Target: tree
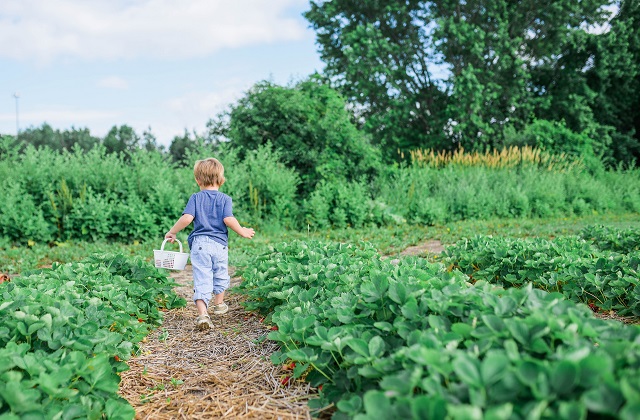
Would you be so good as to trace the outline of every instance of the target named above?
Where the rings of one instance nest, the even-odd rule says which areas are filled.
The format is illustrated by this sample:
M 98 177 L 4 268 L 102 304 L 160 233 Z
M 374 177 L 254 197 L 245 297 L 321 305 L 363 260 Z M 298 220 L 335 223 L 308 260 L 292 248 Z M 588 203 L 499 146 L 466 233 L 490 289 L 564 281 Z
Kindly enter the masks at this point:
M 299 192 L 305 197 L 321 179 L 356 179 L 373 175 L 377 170 L 380 159 L 379 151 L 371 145 L 365 133 L 359 130 L 352 121 L 352 115 L 347 111 L 344 98 L 331 88 L 318 76 L 291 86 L 282 86 L 266 81 L 258 83 L 227 112 L 209 123 L 212 139 L 220 140 L 224 137 L 230 141 L 230 146 L 238 151 L 241 159 L 248 150 L 257 150 L 261 145 L 271 144 L 287 166 L 296 169 L 301 178 Z
M 580 62 L 576 58 L 568 68 L 563 66 L 568 48 L 584 34 L 586 27 L 604 22 L 606 14 L 603 8 L 610 0 L 525 0 L 521 1 L 499 0 L 462 1 L 458 0 L 375 0 L 369 1 L 343 0 L 323 1 L 311 1 L 311 9 L 305 15 L 315 29 L 322 59 L 327 63 L 326 72 L 333 82 L 348 99 L 360 106 L 367 130 L 374 133 L 386 147 L 387 156 L 392 155 L 396 148 L 432 147 L 451 148 L 462 145 L 468 148 L 482 148 L 499 142 L 504 126 L 523 127 L 535 116 L 541 100 L 548 100 L 548 93 L 563 71 L 572 72 L 585 65 L 588 55 Z M 553 75 L 546 79 L 538 73 Z M 440 81 L 434 76 L 441 72 Z
M 85 151 L 89 150 L 100 142 L 99 138 L 92 136 L 88 128 L 77 129 L 73 127 L 69 130 L 61 131 L 57 129 L 54 130 L 49 124 L 43 123 L 42 127 L 30 127 L 20 133 L 18 140 L 24 144 L 29 144 L 38 147 L 47 147 L 57 151 L 70 150 L 75 147 L 78 147 Z
M 113 126 L 104 139 L 103 143 L 108 153 L 129 153 L 133 152 L 139 148 L 140 137 L 136 133 L 134 129 L 126 125 L 119 126 Z
M 334 1 L 312 1 L 310 10 L 305 15 L 317 32 L 317 40 L 322 58 L 327 64 L 325 71 L 339 91 L 354 104 L 374 142 L 386 148 L 388 154 L 395 154 L 397 148 L 407 150 L 418 147 L 442 145 L 445 138 L 444 128 L 447 118 L 445 112 L 447 96 L 444 87 L 434 76 L 434 66 L 443 59 L 435 52 L 430 26 L 431 14 L 424 1 L 376 1 L 338 0 Z
M 151 126 L 148 129 L 144 131 L 142 139 L 143 141 L 142 148 L 148 152 L 157 151 L 164 152 L 164 146 L 157 144 L 157 139 L 151 130 Z
M 177 163 L 180 165 L 185 165 L 189 164 L 188 159 L 189 152 L 197 150 L 200 145 L 204 143 L 203 139 L 194 134 L 193 139 L 190 134 L 186 129 L 183 136 L 175 136 L 170 145 L 168 150 L 173 162 Z
M 612 133 L 613 141 L 611 148 L 614 160 L 640 163 L 640 30 L 640 0 L 623 0 L 617 14 L 610 23 L 610 30 L 598 39 L 591 67 L 588 71 L 588 85 L 594 91 L 593 108 L 595 118 L 600 124 L 614 128 Z

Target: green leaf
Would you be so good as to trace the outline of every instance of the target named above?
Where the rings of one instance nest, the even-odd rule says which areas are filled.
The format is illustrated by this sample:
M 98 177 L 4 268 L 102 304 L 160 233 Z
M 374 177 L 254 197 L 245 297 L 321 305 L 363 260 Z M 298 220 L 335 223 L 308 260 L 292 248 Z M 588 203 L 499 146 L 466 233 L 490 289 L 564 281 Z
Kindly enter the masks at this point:
M 451 404 L 447 406 L 449 416 L 453 419 L 476 420 L 482 420 L 482 411 L 480 407 L 470 405 L 460 404 Z
M 622 409 L 619 414 L 622 420 L 635 420 L 640 419 L 640 402 L 635 402 L 631 403 L 627 403 Z
M 57 376 L 53 376 L 46 373 L 42 372 L 38 378 L 38 383 L 41 389 L 51 396 L 57 398 L 69 398 L 79 393 L 74 389 L 70 389 L 63 387 L 60 381 L 61 378 Z
M 361 410 L 362 406 L 362 399 L 359 395 L 355 395 L 347 399 L 341 399 L 336 405 L 339 410 L 352 415 L 357 413 Z
M 494 351 L 487 354 L 487 355 L 481 363 L 481 371 L 482 381 L 485 386 L 491 386 L 502 378 L 505 374 L 509 365 L 509 360 L 503 353 Z
M 516 372 L 519 380 L 524 384 L 530 387 L 535 386 L 538 377 L 541 373 L 541 368 L 538 364 L 531 361 L 522 361 L 518 366 Z
M 367 414 L 379 416 L 378 418 L 388 418 L 391 414 L 391 403 L 389 398 L 383 392 L 379 391 L 369 391 L 365 393 L 363 400 L 364 400 L 364 407 Z
M 24 413 L 32 410 L 36 407 L 41 396 L 41 392 L 35 389 L 25 388 L 21 382 L 8 382 L 5 384 L 0 384 L 0 395 L 7 403 L 11 409 L 12 412 L 17 413 Z
M 513 413 L 513 403 L 504 403 L 504 404 L 496 406 L 491 407 L 486 411 L 484 416 L 484 420 L 506 420 L 510 419 Z
M 111 399 L 107 400 L 105 407 L 106 414 L 108 419 L 113 420 L 132 420 L 135 416 L 135 409 L 124 400 L 119 398 L 117 399 Z
M 301 332 L 306 330 L 314 326 L 315 322 L 315 317 L 313 316 L 309 316 L 304 318 L 300 317 L 295 317 L 293 320 L 293 327 L 295 332 Z
M 512 339 L 508 339 L 504 341 L 504 346 L 508 357 L 511 361 L 515 361 L 520 360 L 520 355 L 517 343 L 513 340 Z
M 617 413 L 624 401 L 624 398 L 620 390 L 610 384 L 601 383 L 596 389 L 592 389 L 583 394 L 581 400 L 586 406 L 591 411 L 598 413 L 614 415 Z
M 478 366 L 478 361 L 472 358 L 465 353 L 460 353 L 453 362 L 453 370 L 463 382 L 471 386 L 478 387 L 482 387 L 482 381 Z
M 378 329 L 382 331 L 389 332 L 393 330 L 393 325 L 388 322 L 376 322 L 372 325 Z
M 305 363 L 299 363 L 301 364 L 297 364 L 293 370 L 293 374 L 294 378 L 299 378 L 302 374 L 306 372 L 310 365 L 311 364 Z
M 524 345 L 529 345 L 529 329 L 524 320 L 517 318 L 511 318 L 509 319 L 505 319 L 504 322 L 507 328 L 511 334 L 513 338 L 519 342 Z
M 563 360 L 558 363 L 556 363 L 552 370 L 550 379 L 552 388 L 559 394 L 564 395 L 570 394 L 573 390 L 579 378 L 578 366 L 572 362 L 567 360 Z
M 455 323 L 451 325 L 451 330 L 456 333 L 461 335 L 464 339 L 470 337 L 471 332 L 474 328 L 470 325 L 465 323 Z
M 587 417 L 587 410 L 584 404 L 579 402 L 564 402 L 564 401 L 559 404 L 558 412 L 563 420 L 585 420 Z
M 483 314 L 481 317 L 483 321 L 493 332 L 498 333 L 502 333 L 506 328 L 504 323 L 502 319 L 496 315 L 490 314 Z
M 118 390 L 118 385 L 120 381 L 120 377 L 115 374 L 108 360 L 108 356 L 105 354 L 99 354 L 88 361 L 83 370 L 85 372 L 83 375 L 92 388 L 93 388 L 115 394 Z
M 307 347 L 303 347 L 305 348 L 291 350 L 285 354 L 287 357 L 295 361 L 305 362 L 310 363 L 314 362 L 318 359 L 318 355 L 314 349 Z
M 379 336 L 375 336 L 369 341 L 368 350 L 370 357 L 380 358 L 384 354 L 386 345 L 383 339 Z
M 417 302 L 414 297 L 410 297 L 406 302 L 401 308 L 402 315 L 404 315 L 407 319 L 411 320 L 415 320 L 419 318 L 419 310 Z
M 411 399 L 411 409 L 413 418 L 418 419 L 443 420 L 447 417 L 447 405 L 445 400 L 439 396 L 430 396 L 420 395 L 422 396 L 417 396 Z
M 390 299 L 399 304 L 402 305 L 406 302 L 407 296 L 406 288 L 402 282 L 392 281 L 389 286 L 389 295 Z
M 389 274 L 380 272 L 381 273 L 373 273 L 371 276 L 371 281 L 380 296 L 384 296 L 386 293 L 389 286 L 388 275 Z
M 353 350 L 360 355 L 365 357 L 369 357 L 370 356 L 368 344 L 363 340 L 358 338 L 350 338 L 352 339 L 348 340 L 347 345 Z

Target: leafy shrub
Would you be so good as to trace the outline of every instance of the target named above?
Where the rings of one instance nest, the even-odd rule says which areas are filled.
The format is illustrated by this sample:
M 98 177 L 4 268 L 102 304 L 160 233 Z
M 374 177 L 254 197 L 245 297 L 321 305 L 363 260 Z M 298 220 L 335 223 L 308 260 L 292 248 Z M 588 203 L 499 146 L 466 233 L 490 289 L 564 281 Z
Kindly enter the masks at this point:
M 280 86 L 267 81 L 258 83 L 232 107 L 225 117 L 209 123 L 213 135 L 222 136 L 230 140 L 230 145 L 236 148 L 241 158 L 250 151 L 271 143 L 279 155 L 282 163 L 296 171 L 300 178 L 300 191 L 305 198 L 314 190 L 317 183 L 326 178 L 325 174 L 338 173 L 348 180 L 358 179 L 364 176 L 370 177 L 376 173 L 381 160 L 380 150 L 371 145 L 367 136 L 355 125 L 342 97 L 319 77 L 311 77 L 292 86 Z
M 360 227 L 370 220 L 372 202 L 367 190 L 363 183 L 341 181 L 343 182 L 321 182 L 312 193 L 310 197 L 305 203 L 305 223 L 315 227 L 334 226 L 338 228 L 351 227 Z
M 24 244 L 30 240 L 47 242 L 53 239 L 53 226 L 46 221 L 43 212 L 37 205 L 33 197 L 29 195 L 21 184 L 17 183 L 10 183 L 2 189 L 0 202 L 3 202 L 0 206 L 0 235 L 11 238 L 17 242 Z
M 640 200 L 634 194 L 640 195 L 640 171 L 612 171 L 595 176 L 583 171 L 557 172 L 538 169 L 533 167 L 520 169 L 516 168 L 495 169 L 470 166 L 447 166 L 440 169 L 427 166 L 406 166 L 388 170 L 387 178 L 380 178 L 376 183 L 379 189 L 376 199 L 385 203 L 396 213 L 413 223 L 434 224 L 467 219 L 486 219 L 496 217 L 548 217 L 564 215 L 632 211 Z
M 286 167 L 282 161 L 280 152 L 274 150 L 270 142 L 252 151 L 248 151 L 243 161 L 238 161 L 237 154 L 233 152 L 229 154 L 221 153 L 226 156 L 223 162 L 228 180 L 224 187 L 234 199 L 234 209 L 237 205 L 239 213 L 244 215 L 245 219 L 255 223 L 263 220 L 288 226 L 293 226 L 298 213 L 297 196 L 297 188 L 301 180 L 295 170 Z

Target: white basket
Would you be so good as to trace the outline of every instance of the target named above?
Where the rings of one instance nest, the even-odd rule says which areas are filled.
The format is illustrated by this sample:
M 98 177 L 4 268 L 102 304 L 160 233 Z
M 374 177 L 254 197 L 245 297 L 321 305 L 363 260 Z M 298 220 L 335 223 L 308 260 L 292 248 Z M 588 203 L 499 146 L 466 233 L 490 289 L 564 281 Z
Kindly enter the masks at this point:
M 168 269 L 175 270 L 184 270 L 189 256 L 188 252 L 184 254 L 182 245 L 180 241 L 176 239 L 180 247 L 180 252 L 169 251 L 165 251 L 164 247 L 168 239 L 165 239 L 162 243 L 160 250 L 154 250 L 155 267 Z

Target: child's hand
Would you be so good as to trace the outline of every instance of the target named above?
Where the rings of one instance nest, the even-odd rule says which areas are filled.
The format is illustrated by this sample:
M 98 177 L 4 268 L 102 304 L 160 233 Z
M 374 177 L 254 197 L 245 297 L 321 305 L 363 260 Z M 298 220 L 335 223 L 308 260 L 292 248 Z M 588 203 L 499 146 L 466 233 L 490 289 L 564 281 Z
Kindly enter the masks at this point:
M 169 232 L 167 232 L 165 236 L 165 239 L 168 239 L 171 243 L 175 242 L 176 238 L 176 234 Z
M 252 238 L 255 234 L 255 230 L 252 228 L 244 228 L 243 226 L 241 236 L 248 239 L 252 239 Z

